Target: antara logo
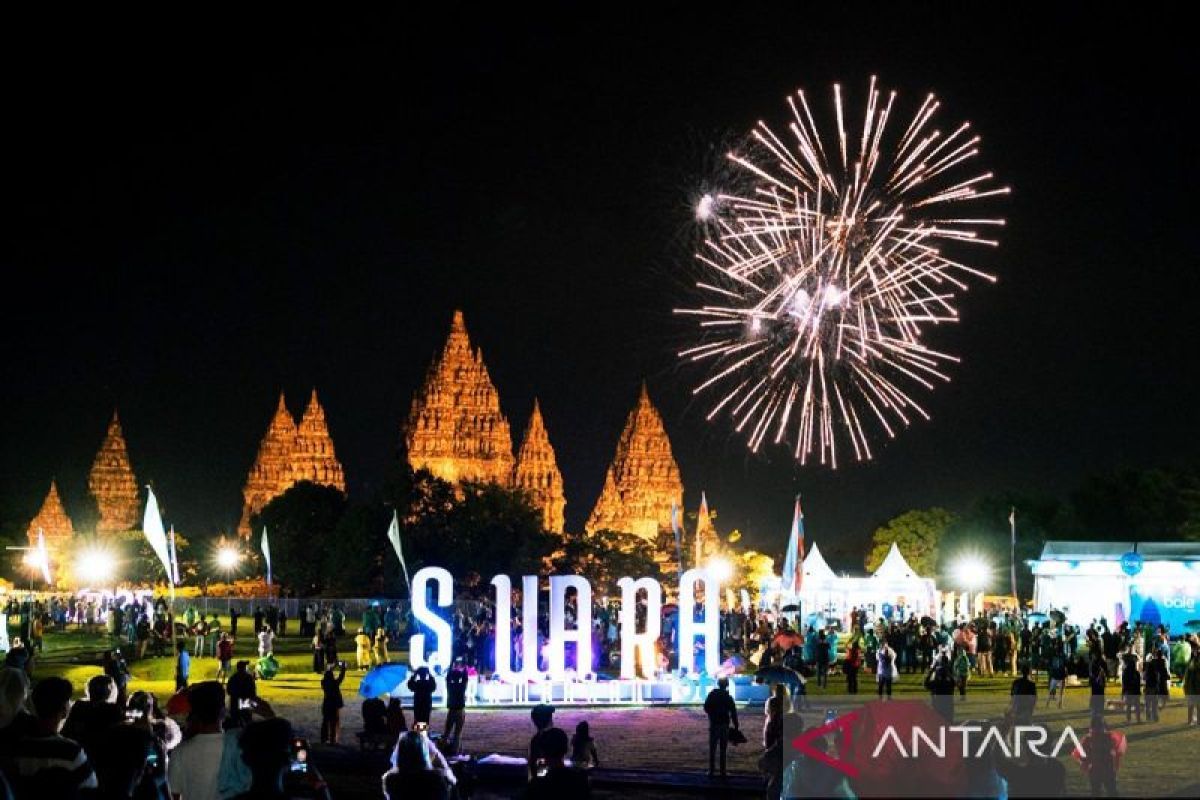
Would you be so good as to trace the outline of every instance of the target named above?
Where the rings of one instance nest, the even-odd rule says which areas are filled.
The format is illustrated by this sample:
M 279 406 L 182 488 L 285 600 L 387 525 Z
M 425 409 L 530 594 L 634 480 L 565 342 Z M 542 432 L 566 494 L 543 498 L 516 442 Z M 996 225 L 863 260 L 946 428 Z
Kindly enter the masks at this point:
M 1007 758 L 1020 758 L 1025 752 L 1041 757 L 1057 758 L 1064 753 L 1077 752 L 1086 758 L 1081 741 L 1070 726 L 1065 727 L 1050 750 L 1044 749 L 1051 737 L 1047 729 L 1039 726 L 1014 726 L 1010 740 L 995 726 L 966 725 L 930 726 L 931 733 L 919 726 L 911 726 L 907 745 L 895 726 L 889 724 L 883 731 L 871 754 L 872 760 L 892 751 L 906 759 L 915 759 L 923 756 L 946 757 L 949 745 L 957 739 L 963 756 L 981 757 L 989 746 L 995 746 Z M 809 729 L 792 740 L 791 746 L 808 758 L 837 770 L 851 778 L 859 777 L 860 771 L 858 766 L 814 746 L 814 741 L 831 734 L 841 734 L 836 752 L 845 753 L 853 752 L 854 726 L 861 713 L 854 711 L 819 727 Z
M 884 731 L 872 754 L 872 758 L 877 758 L 887 749 L 889 742 L 903 758 L 919 758 L 924 750 L 933 756 L 946 757 L 948 735 L 960 738 L 961 746 L 960 753 L 965 756 L 982 757 L 990 746 L 995 746 L 1006 758 L 1019 758 L 1028 753 L 1044 758 L 1059 758 L 1065 746 L 1070 745 L 1069 753 L 1077 749 L 1081 756 L 1085 757 L 1081 741 L 1070 726 L 1065 727 L 1051 750 L 1047 753 L 1042 749 L 1050 737 L 1046 729 L 1039 726 L 1014 726 L 1011 746 L 996 726 L 958 725 L 938 727 L 936 740 L 923 729 L 915 726 L 911 728 L 910 747 L 906 750 L 903 740 L 894 727 L 889 725 Z M 971 749 L 972 735 L 984 733 L 976 749 Z

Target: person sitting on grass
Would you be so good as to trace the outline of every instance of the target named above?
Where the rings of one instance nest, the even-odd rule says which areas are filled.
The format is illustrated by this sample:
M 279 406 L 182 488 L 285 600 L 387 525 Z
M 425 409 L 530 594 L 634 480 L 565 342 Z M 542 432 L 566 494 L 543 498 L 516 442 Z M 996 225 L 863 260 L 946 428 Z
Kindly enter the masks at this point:
M 249 724 L 243 731 L 240 740 L 241 757 L 250 770 L 252 778 L 249 790 L 236 796 L 236 800 L 284 800 L 299 794 L 285 789 L 285 781 L 292 763 L 293 727 L 284 719 L 276 717 Z M 307 768 L 300 779 L 305 783 L 303 796 L 330 800 L 328 788 L 311 763 L 306 761 Z
M 594 738 L 590 737 L 589 722 L 582 721 L 577 724 L 575 733 L 571 741 L 571 754 L 570 758 L 573 767 L 586 770 L 597 768 L 600 764 L 597 750 Z
M 109 728 L 124 721 L 126 716 L 123 707 L 117 704 L 118 695 L 117 690 L 111 678 L 105 675 L 96 675 L 88 681 L 86 691 L 87 698 L 74 704 L 64 724 L 62 731 L 64 736 L 80 743 L 90 756 L 95 752 L 97 743 L 102 739 Z
M 119 724 L 105 730 L 99 743 L 94 762 L 99 789 L 93 797 L 102 800 L 132 800 L 147 778 L 156 770 L 166 769 L 159 759 L 164 757 L 156 747 L 152 734 L 144 727 Z M 149 796 L 166 796 L 156 793 Z M 166 792 L 164 780 L 162 790 Z
M 408 731 L 399 737 L 391 758 L 391 768 L 382 778 L 384 795 L 387 800 L 450 800 L 456 781 L 453 774 L 427 736 L 420 731 Z
M 19 797 L 73 797 L 81 790 L 97 789 L 98 784 L 93 767 L 84 749 L 78 742 L 62 736 L 59 732 L 69 713 L 73 688 L 69 681 L 58 677 L 48 677 L 40 681 L 33 690 L 31 700 L 36 719 L 33 729 L 25 736 L 16 741 L 3 755 L 8 763 L 9 776 Z
M 549 728 L 542 735 L 543 763 L 535 767 L 535 774 L 528 786 L 525 796 L 528 800 L 559 800 L 563 798 L 571 798 L 575 800 L 585 800 L 590 797 L 590 782 L 586 771 L 566 767 L 564 761 L 569 749 L 569 741 L 566 733 L 558 728 Z

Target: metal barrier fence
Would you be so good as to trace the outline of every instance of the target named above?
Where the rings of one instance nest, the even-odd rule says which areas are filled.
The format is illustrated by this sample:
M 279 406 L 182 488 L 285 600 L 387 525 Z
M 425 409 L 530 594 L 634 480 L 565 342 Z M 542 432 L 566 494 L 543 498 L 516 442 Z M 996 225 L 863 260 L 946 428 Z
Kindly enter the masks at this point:
M 285 612 L 290 620 L 299 620 L 303 608 L 314 603 L 327 608 L 338 607 L 350 618 L 359 618 L 370 605 L 378 604 L 381 609 L 396 604 L 402 613 L 408 613 L 409 600 L 388 600 L 372 598 L 326 598 L 318 599 L 261 597 L 209 597 L 177 598 L 174 605 L 176 616 L 180 615 L 189 607 L 195 607 L 199 612 L 226 615 L 232 609 L 236 609 L 241 617 L 248 618 L 254 614 L 256 608 L 273 606 Z

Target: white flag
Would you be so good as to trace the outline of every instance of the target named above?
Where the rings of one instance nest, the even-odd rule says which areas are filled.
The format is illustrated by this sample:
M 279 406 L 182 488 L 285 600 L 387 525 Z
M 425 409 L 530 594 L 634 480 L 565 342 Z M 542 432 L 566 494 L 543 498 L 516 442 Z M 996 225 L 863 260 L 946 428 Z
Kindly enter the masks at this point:
M 271 586 L 271 557 L 267 529 L 264 525 L 261 538 L 261 550 L 265 559 L 266 571 L 266 583 Z
M 143 532 L 152 549 L 163 565 L 169 581 L 174 585 L 167 539 L 156 498 L 152 490 L 148 486 L 148 497 L 143 522 Z
M 391 543 L 398 557 L 402 570 L 403 575 L 407 586 L 411 589 L 407 567 L 402 551 L 397 512 L 394 510 L 392 522 L 390 524 L 387 535 L 388 539 Z
M 180 580 L 178 563 L 176 549 L 175 532 L 172 524 L 169 534 L 169 550 L 171 569 L 171 577 L 174 584 L 179 586 Z

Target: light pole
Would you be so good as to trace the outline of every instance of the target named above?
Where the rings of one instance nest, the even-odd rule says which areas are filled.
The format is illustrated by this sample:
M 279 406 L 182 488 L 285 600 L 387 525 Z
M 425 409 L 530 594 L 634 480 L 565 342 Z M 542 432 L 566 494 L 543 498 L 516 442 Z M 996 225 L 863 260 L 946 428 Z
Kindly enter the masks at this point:
M 955 564 L 954 573 L 959 583 L 968 593 L 968 600 L 967 615 L 971 617 L 971 610 L 970 605 L 976 591 L 987 587 L 992 567 L 981 557 L 971 554 L 960 557 Z M 978 613 L 982 609 L 976 608 L 974 613 Z

